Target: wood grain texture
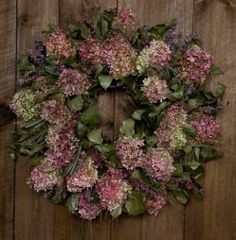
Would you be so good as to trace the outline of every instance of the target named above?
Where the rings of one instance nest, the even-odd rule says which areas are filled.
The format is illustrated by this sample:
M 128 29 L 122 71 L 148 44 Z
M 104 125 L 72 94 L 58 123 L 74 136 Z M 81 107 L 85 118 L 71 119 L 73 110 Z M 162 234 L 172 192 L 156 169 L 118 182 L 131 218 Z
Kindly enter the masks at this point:
M 205 188 L 205 198 L 202 202 L 192 201 L 186 211 L 185 232 L 185 240 L 189 239 L 198 240 L 198 239 L 207 240 L 236 239 L 236 210 L 235 212 L 236 193 L 235 189 L 236 181 L 236 156 L 235 152 L 236 130 L 236 110 L 235 106 L 236 102 L 236 58 L 235 54 L 236 50 L 236 8 L 231 5 L 221 3 L 226 1 L 213 1 L 195 1 L 194 8 L 194 16 L 193 21 L 194 31 L 203 31 L 203 37 L 204 47 L 213 54 L 215 61 L 223 68 L 224 75 L 213 79 L 211 86 L 215 85 L 218 82 L 222 82 L 228 87 L 224 99 L 224 104 L 229 100 L 229 105 L 219 120 L 223 126 L 224 130 L 223 135 L 219 142 L 220 142 L 221 149 L 224 153 L 224 157 L 219 160 L 210 162 L 206 166 L 206 175 L 203 180 L 203 184 Z
M 13 238 L 14 224 L 13 225 L 14 219 L 14 162 L 8 158 L 8 146 L 10 143 L 10 134 L 14 132 L 14 123 L 10 122 L 7 122 L 8 116 L 6 109 L 2 107 L 0 113 L 4 115 L 0 117 L 0 190 L 0 240 L 9 240 Z M 0 34 L 1 32 L 0 42 L 0 104 L 4 105 L 8 104 L 10 99 L 14 92 L 15 88 L 15 77 L 16 73 L 15 69 L 16 59 L 16 0 L 10 0 L 8 1 L 0 1 L 0 7 L 1 11 L 0 18 Z
M 184 219 L 184 207 L 180 206 L 179 207 L 182 212 L 182 215 L 175 210 L 172 206 L 167 206 L 162 211 L 157 218 L 150 216 L 146 216 L 133 218 L 123 217 L 119 220 L 113 222 L 112 229 L 112 239 L 119 240 L 123 240 L 128 239 L 132 240 L 145 239 L 156 239 L 175 240 L 183 239 Z M 170 20 L 172 18 L 176 18 L 178 23 L 178 30 L 184 34 L 190 34 L 192 31 L 192 27 L 193 1 L 171 0 L 166 1 L 162 0 L 137 1 L 127 0 L 120 0 L 118 6 L 120 8 L 124 7 L 132 9 L 138 16 L 140 25 L 150 26 Z M 130 116 L 133 109 L 131 106 L 130 101 L 125 97 L 124 93 L 119 93 L 116 95 L 115 112 L 115 128 L 117 131 L 123 120 Z
M 54 206 L 47 200 L 46 200 L 40 195 L 35 192 L 26 184 L 30 169 L 30 162 L 24 158 L 19 158 L 16 164 L 15 209 L 16 207 L 15 220 L 15 239 L 20 240 L 40 240 L 45 239 L 49 240 L 54 239 L 54 233 L 53 229 L 54 221 Z M 24 53 L 27 49 L 32 47 L 36 37 L 41 36 L 42 29 L 45 29 L 50 22 L 57 24 L 58 20 L 59 7 L 58 0 L 46 0 L 42 1 L 34 0 L 30 1 L 26 0 L 18 1 L 18 24 L 17 28 L 18 32 L 18 37 L 17 41 L 18 49 L 18 53 Z

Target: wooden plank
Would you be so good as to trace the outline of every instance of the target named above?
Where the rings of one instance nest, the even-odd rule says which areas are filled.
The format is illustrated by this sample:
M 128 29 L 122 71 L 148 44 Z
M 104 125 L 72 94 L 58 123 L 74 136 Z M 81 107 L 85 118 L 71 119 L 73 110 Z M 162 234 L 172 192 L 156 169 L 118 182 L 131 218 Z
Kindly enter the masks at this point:
M 172 206 L 167 206 L 162 211 L 158 217 L 146 216 L 133 218 L 123 217 L 117 221 L 113 221 L 112 232 L 111 236 L 113 240 L 121 240 L 128 239 L 132 240 L 145 239 L 161 239 L 170 240 L 177 239 L 175 240 L 183 239 L 184 220 L 184 216 L 180 215 Z M 130 8 L 136 12 L 139 19 L 140 25 L 152 26 L 158 23 L 162 23 L 175 17 L 178 22 L 178 30 L 184 34 L 190 34 L 192 30 L 192 12 L 193 2 L 186 0 L 151 0 L 147 1 L 135 0 L 118 0 L 118 6 L 119 8 L 123 7 Z M 122 121 L 130 115 L 131 110 L 126 110 L 130 104 L 127 101 L 127 97 L 125 97 L 124 93 L 117 93 L 115 100 L 115 129 L 118 131 Z M 183 213 L 185 208 L 181 207 L 183 211 Z
M 16 0 L 0 1 L 0 8 L 1 12 L 0 17 L 0 30 L 1 34 L 0 43 L 0 63 L 1 61 L 0 70 L 0 109 L 1 107 L 0 116 L 0 187 L 1 191 L 0 198 L 0 239 L 5 240 L 13 239 L 14 223 L 13 225 L 14 219 L 14 162 L 8 158 L 8 146 L 11 144 L 10 135 L 14 130 L 14 123 L 10 121 L 9 116 L 8 108 L 6 107 L 9 103 L 9 101 L 15 90 L 15 77 L 16 73 L 15 69 L 16 59 L 15 61 L 16 49 Z
M 75 217 L 70 216 L 68 212 L 65 208 L 61 207 L 56 207 L 55 218 L 55 239 L 81 239 L 106 240 L 110 239 L 110 217 L 104 217 L 101 222 L 99 219 L 91 222 L 81 220 Z M 98 5 L 103 9 L 108 9 L 116 7 L 116 0 L 108 1 L 102 0 L 98 1 L 92 0 L 87 1 L 83 0 L 76 1 L 74 0 L 60 0 L 60 25 L 63 29 L 67 28 L 69 24 L 78 22 L 79 20 L 91 17 L 95 6 Z M 113 128 L 114 106 L 114 93 L 110 92 L 99 96 L 97 104 L 98 109 L 101 115 L 101 125 L 103 132 L 108 138 L 113 139 Z
M 235 212 L 236 193 L 235 189 L 236 179 L 235 173 L 236 169 L 236 156 L 235 152 L 236 130 L 236 110 L 235 106 L 236 102 L 236 84 L 235 82 L 236 74 L 235 70 L 236 66 L 236 58 L 235 54 L 236 48 L 236 44 L 235 40 L 236 36 L 236 8 L 231 4 L 225 4 L 222 2 L 230 3 L 234 1 L 215 1 L 194 1 L 194 18 L 193 26 L 195 31 L 203 31 L 204 47 L 214 55 L 216 63 L 221 66 L 225 74 L 213 79 L 213 85 L 217 82 L 222 82 L 228 87 L 224 101 L 225 104 L 228 100 L 230 104 L 220 118 L 224 131 L 219 143 L 224 154 L 223 158 L 219 160 L 210 162 L 206 166 L 206 177 L 202 180 L 205 190 L 205 198 L 202 202 L 193 201 L 186 211 L 185 232 L 185 240 L 189 239 L 196 240 L 200 239 L 205 240 L 236 239 L 236 210 Z
M 43 198 L 42 196 L 30 189 L 26 182 L 29 175 L 30 165 L 28 160 L 21 158 L 17 160 L 16 169 L 16 182 L 15 189 L 16 187 L 15 198 L 16 205 L 15 222 L 15 239 L 20 240 L 54 239 L 53 222 L 54 224 L 54 207 L 51 202 Z M 25 52 L 29 48 L 33 46 L 34 39 L 41 34 L 41 30 L 46 28 L 49 22 L 56 23 L 58 22 L 58 17 L 59 7 L 58 0 L 46 0 L 42 1 L 34 0 L 30 1 L 22 0 L 18 2 L 18 53 Z

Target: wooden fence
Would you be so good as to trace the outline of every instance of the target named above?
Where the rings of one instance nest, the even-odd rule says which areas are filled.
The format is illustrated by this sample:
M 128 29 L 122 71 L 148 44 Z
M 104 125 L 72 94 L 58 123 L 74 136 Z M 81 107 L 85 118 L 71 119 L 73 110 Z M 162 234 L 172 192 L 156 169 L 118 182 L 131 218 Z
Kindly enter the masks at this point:
M 29 189 L 26 183 L 29 172 L 30 164 L 24 159 L 20 159 L 15 163 L 8 158 L 7 147 L 10 141 L 9 134 L 14 131 L 15 125 L 6 117 L 0 120 L 5 120 L 4 125 L 0 129 L 0 240 L 83 240 L 173 240 L 229 240 L 236 239 L 236 212 L 235 208 L 236 200 L 236 155 L 235 151 L 236 137 L 236 3 L 232 0 L 98 0 L 0 0 L 0 97 L 1 111 L 4 112 L 3 105 L 8 103 L 15 90 L 15 80 L 17 76 L 17 55 L 32 46 L 34 38 L 51 22 L 58 24 L 63 28 L 87 15 L 91 14 L 96 3 L 100 4 L 102 8 L 129 7 L 138 13 L 140 24 L 149 26 L 157 23 L 161 23 L 176 16 L 178 23 L 178 30 L 184 34 L 188 34 L 199 31 L 203 31 L 204 47 L 214 54 L 216 61 L 224 70 L 225 75 L 214 79 L 215 82 L 221 81 L 228 87 L 225 102 L 229 101 L 229 105 L 220 120 L 224 127 L 224 133 L 221 139 L 221 146 L 225 154 L 222 159 L 208 163 L 206 167 L 206 175 L 202 180 L 206 192 L 204 201 L 193 200 L 183 209 L 184 215 L 180 215 L 172 206 L 165 207 L 158 217 L 144 216 L 132 218 L 122 217 L 118 220 L 111 220 L 108 216 L 102 221 L 84 222 L 70 215 L 63 206 L 54 206 L 51 202 Z M 104 132 L 111 137 L 116 132 L 122 121 L 130 111 L 130 99 L 122 92 L 112 92 L 101 96 L 97 102 L 102 115 Z

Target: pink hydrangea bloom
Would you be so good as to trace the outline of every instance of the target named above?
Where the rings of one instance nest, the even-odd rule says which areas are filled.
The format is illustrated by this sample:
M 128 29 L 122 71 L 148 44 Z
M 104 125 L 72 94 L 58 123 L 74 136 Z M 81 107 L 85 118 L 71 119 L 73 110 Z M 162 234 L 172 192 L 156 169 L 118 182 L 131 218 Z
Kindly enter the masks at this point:
M 101 202 L 94 202 L 90 200 L 86 193 L 87 192 L 83 192 L 82 194 L 81 192 L 79 203 L 78 209 L 78 213 L 79 213 L 82 219 L 90 220 L 94 219 L 102 212 L 103 208 L 100 203 Z
M 30 179 L 29 177 L 28 184 L 30 184 L 37 192 L 42 191 L 47 191 L 53 189 L 55 186 L 60 185 L 62 184 L 63 180 L 62 176 L 59 173 L 51 164 L 51 163 L 46 160 L 48 159 L 44 159 L 38 166 L 35 166 L 31 172 Z
M 57 168 L 60 168 L 68 166 L 72 160 L 78 146 L 78 140 L 75 135 L 74 133 L 74 129 L 76 122 L 77 121 L 71 121 L 61 127 L 60 126 L 56 126 L 49 128 L 49 132 L 47 138 L 47 143 L 49 148 L 46 152 L 47 159 Z
M 45 120 L 52 124 L 63 124 L 63 123 L 68 121 L 71 117 L 71 114 L 68 108 L 63 105 L 63 104 L 58 102 L 54 100 L 50 100 L 43 102 L 42 106 L 41 117 Z
M 60 75 L 59 78 L 58 84 L 61 89 L 66 96 L 79 95 L 84 93 L 89 89 L 90 85 L 90 84 L 86 76 L 82 74 L 80 74 L 77 70 L 69 69 L 64 69 Z
M 194 46 L 194 47 L 187 50 L 184 56 L 183 64 L 183 68 L 187 73 L 187 74 L 192 80 L 201 84 L 203 84 L 206 78 L 210 72 L 213 62 L 213 60 L 212 55 L 211 55 L 197 46 Z
M 160 181 L 167 182 L 170 180 L 171 176 L 175 169 L 173 165 L 173 159 L 169 153 L 169 152 L 161 148 L 156 149 L 152 148 L 148 152 L 146 157 L 143 163 L 143 167 L 151 177 L 155 179 Z
M 131 9 L 119 9 L 117 15 L 114 19 L 112 26 L 115 29 L 122 31 L 131 41 L 135 35 L 136 32 L 138 27 L 138 23 L 137 16 L 133 13 Z
M 89 37 L 83 41 L 79 46 L 79 54 L 82 60 L 92 63 L 94 65 L 100 64 L 103 63 L 102 52 L 102 48 L 100 43 L 95 39 L 91 37 Z
M 167 84 L 165 80 L 160 80 L 158 76 L 152 76 L 145 79 L 144 80 L 144 85 L 142 89 L 147 99 L 152 103 L 162 102 L 167 96 L 169 92 L 169 90 Z
M 58 29 L 50 35 L 45 41 L 45 44 L 48 57 L 49 56 L 56 56 L 66 58 L 72 57 L 76 55 L 76 51 L 74 47 L 72 45 L 70 41 L 63 32 L 59 29 Z
M 107 174 L 103 175 L 97 182 L 96 186 L 96 190 L 99 196 L 102 206 L 110 211 L 112 211 L 116 209 L 122 205 L 130 192 L 131 192 L 132 187 L 131 186 L 127 181 L 123 179 L 123 175 L 121 171 L 117 169 L 110 169 Z
M 93 186 L 96 182 L 98 178 L 98 174 L 96 165 L 93 162 L 91 158 L 92 157 L 86 157 L 85 153 L 83 153 L 80 158 L 77 170 L 71 175 L 66 177 L 67 189 L 70 192 L 81 192 L 84 188 L 88 188 Z
M 135 50 L 127 41 L 121 34 L 118 33 L 113 35 L 103 43 L 103 57 L 106 63 L 109 67 L 110 69 L 110 73 L 115 79 L 119 79 L 131 75 L 135 74 L 136 70 L 135 69 L 135 65 L 137 54 Z
M 162 67 L 166 67 L 169 63 L 171 59 L 172 53 L 171 49 L 170 48 L 165 42 L 157 40 L 152 40 L 148 46 L 147 46 L 143 49 L 138 57 L 136 64 L 137 71 L 138 70 L 141 74 L 149 66 L 158 68 Z
M 121 161 L 123 166 L 127 169 L 131 169 L 132 170 L 137 167 L 138 167 L 144 155 L 143 150 L 141 149 L 144 145 L 144 141 L 137 138 L 127 137 L 123 137 L 118 140 L 116 144 L 116 152 Z
M 198 134 L 198 137 L 202 140 L 206 140 L 206 141 L 210 140 L 214 140 L 221 132 L 222 129 L 217 120 L 215 119 L 211 116 L 206 116 L 201 119 L 197 121 L 192 121 L 191 123 L 192 125 L 196 130 Z
M 165 207 L 166 202 L 165 198 L 161 196 L 156 195 L 154 198 L 150 199 L 145 202 L 147 212 L 151 215 L 157 216 L 162 208 L 163 208 L 164 205 Z

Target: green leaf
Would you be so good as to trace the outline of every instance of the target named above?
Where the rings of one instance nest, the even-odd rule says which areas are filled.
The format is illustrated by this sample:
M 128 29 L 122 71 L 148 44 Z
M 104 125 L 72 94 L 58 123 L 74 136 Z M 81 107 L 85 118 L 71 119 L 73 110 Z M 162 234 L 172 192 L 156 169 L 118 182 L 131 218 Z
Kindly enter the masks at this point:
M 113 78 L 111 76 L 107 75 L 100 75 L 98 78 L 100 85 L 106 90 L 111 85 Z
M 76 112 L 82 110 L 84 101 L 81 95 L 77 96 L 76 96 L 69 100 L 68 100 L 67 104 L 71 111 L 72 110 L 74 112 Z
M 134 136 L 135 132 L 134 125 L 135 127 L 135 121 L 132 119 L 128 119 L 124 121 L 123 121 L 122 125 L 120 129 L 120 131 L 123 135 L 128 136 L 132 136 L 130 137 Z
M 53 65 L 45 65 L 43 68 L 43 69 L 45 73 L 46 74 L 50 75 L 52 77 L 56 78 L 60 75 L 59 74 L 57 67 Z
M 94 22 L 96 26 L 99 22 L 101 18 L 101 12 L 99 7 L 96 7 L 95 9 Z
M 100 119 L 99 119 L 100 117 L 98 112 L 96 108 L 97 107 L 91 106 L 89 106 L 81 115 L 81 122 L 86 125 L 95 125 L 99 123 Z
M 85 24 L 81 23 L 80 25 L 80 29 L 81 33 L 80 31 L 81 36 L 85 39 L 89 36 L 90 36 L 91 33 L 90 30 Z
M 86 126 L 80 122 L 78 122 L 77 125 L 76 131 L 78 136 L 82 136 L 87 132 L 88 128 L 87 126 Z
M 195 129 L 189 126 L 183 126 L 182 129 L 185 135 L 186 134 L 187 136 L 194 137 L 192 138 L 196 137 L 197 133 Z
M 184 88 L 182 87 L 180 88 L 176 91 L 171 93 L 168 95 L 168 99 L 171 101 L 175 101 L 183 98 L 184 94 Z
M 173 193 L 175 196 L 178 202 L 180 202 L 182 204 L 186 204 L 188 200 L 188 198 L 184 192 L 182 191 L 173 191 Z
M 102 18 L 99 25 L 100 31 L 103 37 L 104 36 L 107 34 L 108 30 L 108 22 L 106 20 Z
M 95 79 L 96 78 L 97 78 L 102 71 L 105 67 L 104 65 L 98 64 L 96 67 Z
M 89 140 L 94 143 L 98 144 L 102 144 L 103 140 L 101 132 L 101 129 L 96 129 L 92 130 L 90 133 L 89 131 L 88 138 Z
M 205 98 L 201 96 L 197 96 L 196 98 L 190 99 L 189 99 L 187 103 L 189 110 L 191 110 L 195 109 L 204 104 L 205 100 Z
M 26 129 L 35 127 L 40 124 L 46 121 L 40 117 L 36 119 L 34 119 L 34 120 L 27 123 L 24 127 Z
M 174 176 L 179 176 L 180 178 L 183 174 L 183 168 L 182 164 L 178 163 L 175 163 L 174 165 L 175 169 Z
M 200 148 L 200 155 L 201 159 L 205 162 L 210 160 L 217 159 L 221 157 L 222 157 L 222 153 L 218 152 L 215 148 L 209 145 L 202 145 Z
M 200 165 L 200 163 L 196 161 L 191 161 L 187 163 L 187 167 L 188 166 L 193 170 L 195 171 Z
M 219 75 L 223 74 L 223 72 L 220 67 L 214 64 L 213 63 L 210 73 L 210 75 L 215 76 L 215 75 Z
M 199 161 L 200 155 L 200 150 L 197 146 L 196 148 L 195 146 L 194 151 L 197 161 Z
M 135 190 L 128 198 L 125 203 L 125 209 L 129 216 L 135 216 L 141 214 L 145 212 L 145 205 L 146 197 L 145 193 Z
M 136 86 L 137 81 L 135 77 L 131 76 L 128 77 L 124 78 L 123 77 L 122 81 L 124 85 L 125 86 L 131 90 L 134 90 Z
M 115 218 L 119 217 L 121 215 L 122 211 L 122 207 L 121 206 L 117 208 L 112 211 L 111 212 L 112 217 Z
M 161 112 L 169 106 L 169 103 L 166 101 L 163 102 L 156 107 L 157 106 L 155 106 L 153 111 L 149 113 L 150 118 L 151 117 L 154 117 L 160 114 L 160 112 Z
M 104 154 L 107 153 L 114 151 L 114 144 L 104 144 L 100 145 L 97 145 L 96 148 L 98 151 Z
M 217 97 L 222 97 L 224 95 L 226 88 L 226 86 L 220 83 L 217 83 L 216 89 Z
M 56 100 L 56 101 L 64 104 L 66 98 L 64 94 L 62 93 L 57 93 L 55 94 L 54 94 L 48 97 L 48 99 L 52 100 Z
M 154 146 L 156 144 L 157 140 L 157 136 L 155 135 L 150 135 L 152 136 L 148 136 L 145 140 L 148 146 Z
M 71 214 L 75 214 L 77 210 L 79 202 L 80 195 L 78 194 L 73 194 L 68 198 L 67 203 L 67 205 L 68 209 Z
M 141 120 L 142 118 L 142 114 L 147 110 L 143 109 L 139 109 L 137 110 L 132 114 L 132 118 L 136 120 Z

